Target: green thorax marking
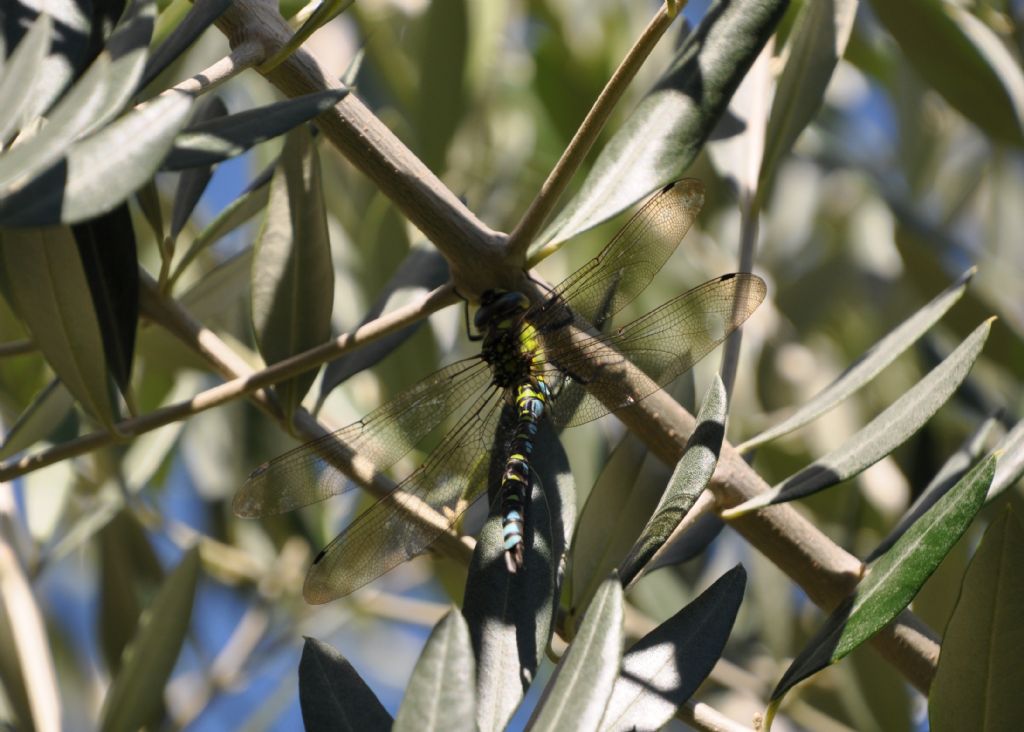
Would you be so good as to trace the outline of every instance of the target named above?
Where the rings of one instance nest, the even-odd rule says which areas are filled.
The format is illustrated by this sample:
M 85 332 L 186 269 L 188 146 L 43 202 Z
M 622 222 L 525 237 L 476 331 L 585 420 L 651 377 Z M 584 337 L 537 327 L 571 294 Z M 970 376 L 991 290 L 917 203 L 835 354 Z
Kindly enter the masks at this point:
M 516 388 L 535 379 L 542 359 L 541 347 L 535 328 L 522 319 L 530 304 L 529 299 L 522 293 L 499 290 L 489 290 L 482 295 L 480 308 L 475 317 L 475 325 L 483 334 L 482 357 L 492 368 L 495 385 L 505 389 Z

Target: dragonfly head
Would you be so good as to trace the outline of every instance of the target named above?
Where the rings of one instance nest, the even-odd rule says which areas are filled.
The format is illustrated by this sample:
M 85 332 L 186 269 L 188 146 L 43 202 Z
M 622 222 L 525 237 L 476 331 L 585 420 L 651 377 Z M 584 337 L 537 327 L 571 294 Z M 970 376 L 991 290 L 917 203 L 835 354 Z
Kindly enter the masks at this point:
M 531 303 L 528 297 L 521 292 L 496 289 L 484 291 L 481 297 L 480 306 L 474 318 L 474 325 L 479 330 L 483 330 L 490 326 L 503 322 L 518 315 L 528 309 Z

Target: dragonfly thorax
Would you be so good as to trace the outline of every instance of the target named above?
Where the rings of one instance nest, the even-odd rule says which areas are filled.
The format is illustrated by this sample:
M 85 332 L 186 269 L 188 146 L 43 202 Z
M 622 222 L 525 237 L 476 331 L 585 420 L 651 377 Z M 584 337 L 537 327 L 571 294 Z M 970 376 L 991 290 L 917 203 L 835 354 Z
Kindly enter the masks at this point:
M 532 366 L 538 347 L 532 328 L 524 326 L 522 316 L 531 305 L 527 296 L 520 292 L 499 290 L 489 290 L 482 295 L 480 308 L 475 317 L 475 325 L 483 334 L 481 356 L 492 368 L 494 378 L 493 383 L 502 388 L 510 388 L 529 380 L 532 374 Z

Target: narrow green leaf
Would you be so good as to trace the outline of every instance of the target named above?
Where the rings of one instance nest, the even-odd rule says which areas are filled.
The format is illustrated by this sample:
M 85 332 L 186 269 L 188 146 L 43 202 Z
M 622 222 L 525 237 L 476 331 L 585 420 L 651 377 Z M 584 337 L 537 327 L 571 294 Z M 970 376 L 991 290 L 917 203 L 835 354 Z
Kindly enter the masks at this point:
M 835 450 L 764 493 L 722 513 L 724 519 L 735 518 L 756 509 L 806 496 L 852 477 L 890 453 L 923 426 L 952 395 L 964 380 L 987 339 L 993 320 L 989 319 L 979 326 L 940 364 L 868 424 Z
M 203 275 L 203 277 L 183 294 L 180 299 L 181 303 L 191 314 L 209 327 L 225 327 L 237 322 L 234 318 L 242 313 L 241 307 L 249 308 L 247 304 L 253 257 L 253 249 L 248 247 Z
M 559 663 L 527 727 L 535 732 L 566 730 L 597 730 L 615 683 L 622 657 L 624 600 L 622 588 L 618 578 L 613 575 L 603 583 L 587 610 L 577 634 Z
M 804 3 L 788 42 L 789 55 L 778 82 L 768 122 L 764 156 L 761 167 L 759 191 L 765 191 L 767 182 L 771 181 L 779 161 L 789 152 L 799 135 L 815 115 L 820 107 L 838 61 L 842 57 L 850 38 L 859 2 L 855 0 L 817 0 Z
M 1024 420 L 1018 422 L 999 444 L 998 448 L 1003 454 L 988 496 L 987 503 L 991 501 L 1018 482 L 1024 474 Z
M 61 425 L 71 412 L 74 402 L 73 397 L 59 380 L 55 379 L 48 384 L 33 400 L 6 433 L 0 449 L 0 459 L 5 459 L 51 436 Z
M 742 565 L 736 565 L 691 603 L 645 636 L 627 651 L 600 726 L 601 730 L 659 729 L 670 721 L 678 708 L 688 700 L 708 675 L 720 657 L 732 628 L 744 594 L 746 573 Z
M 20 130 L 27 121 L 29 106 L 36 93 L 36 84 L 43 70 L 43 61 L 49 52 L 53 36 L 53 21 L 47 13 L 41 13 L 7 59 L 0 77 L 0 99 L 5 100 L 0 108 L 0 143 L 6 142 L 12 134 Z
M 90 289 L 102 336 L 108 366 L 115 381 L 123 392 L 127 392 L 131 375 L 139 310 L 139 278 L 135 236 L 127 203 L 123 203 L 107 213 L 73 226 L 72 230 Z
M 871 5 L 878 18 L 895 38 L 908 61 L 917 73 L 963 115 L 997 140 L 1019 146 L 1024 144 L 1021 113 L 1024 108 L 1024 79 L 1019 66 L 992 31 L 967 10 L 945 0 L 905 0 L 899 3 L 872 0 Z
M 728 405 L 728 399 L 722 379 L 716 374 L 700 408 L 695 429 L 688 441 L 683 455 L 678 462 L 663 496 L 652 516 L 620 567 L 619 574 L 624 586 L 630 586 L 681 522 L 709 482 L 716 467 L 724 435 L 724 429 Z
M 261 354 L 267 363 L 271 364 L 323 343 L 330 338 L 334 287 L 330 245 L 317 149 L 308 127 L 301 126 L 288 134 L 278 168 L 271 183 L 267 216 L 255 248 L 252 289 L 252 320 Z M 279 384 L 276 388 L 286 415 L 292 415 L 317 375 L 314 370 Z
M 0 201 L 27 186 L 26 182 L 36 178 L 64 155 L 86 126 L 99 114 L 108 92 L 111 61 L 107 55 L 101 55 L 94 61 L 87 74 L 80 79 L 65 93 L 48 118 L 46 124 L 29 139 L 5 151 L 0 157 Z
M 468 13 L 465 0 L 438 0 L 431 3 L 426 12 L 418 65 L 423 72 L 419 83 L 416 111 L 416 128 L 419 140 L 417 152 L 430 169 L 441 173 L 444 169 L 447 150 L 465 110 L 465 76 L 468 41 Z
M 165 236 L 160 194 L 153 177 L 136 191 L 135 198 L 157 242 L 162 242 Z
M 909 529 L 892 547 L 875 562 L 852 596 L 842 603 L 828 618 L 821 629 L 794 660 L 772 693 L 771 700 L 778 700 L 797 683 L 847 655 L 894 619 L 910 602 L 927 579 L 966 530 L 982 506 L 995 472 L 996 458 L 993 454 L 974 468 Z
M 32 334 L 34 341 L 67 388 L 91 415 L 105 425 L 112 426 L 117 410 L 112 398 L 102 333 L 85 271 L 73 235 L 68 227 L 47 228 L 6 230 L 0 240 L 0 256 L 14 300 L 12 304 Z
M 347 89 L 332 89 L 302 96 L 219 118 L 189 127 L 178 135 L 174 142 L 174 146 L 163 165 L 164 170 L 180 170 L 186 168 L 213 164 L 238 155 L 254 145 L 282 134 L 295 128 L 333 106 L 349 93 Z
M 733 93 L 774 30 L 785 10 L 788 0 L 717 0 L 707 12 L 697 29 L 687 37 L 671 67 L 650 93 L 643 99 L 625 123 L 602 150 L 580 191 L 539 238 L 544 243 L 562 242 L 624 210 L 655 190 L 681 177 L 693 161 L 728 104 Z
M 260 66 L 262 72 L 267 73 L 276 67 L 293 53 L 318 29 L 344 11 L 353 4 L 354 0 L 327 0 L 321 2 L 284 46 L 279 49 L 274 55 Z M 285 17 L 292 17 L 286 13 Z M 283 6 L 281 12 L 285 12 Z
M 107 666 L 112 676 L 117 674 L 124 658 L 123 652 L 135 633 L 142 610 L 153 598 L 163 579 L 163 571 L 142 526 L 129 509 L 122 509 L 98 533 L 100 564 L 98 635 Z
M 993 416 L 985 420 L 981 424 L 948 459 L 886 537 L 863 561 L 867 564 L 871 563 L 885 552 L 927 511 L 949 490 L 958 482 L 986 451 L 990 436 L 998 422 L 998 418 Z M 999 462 L 999 469 L 993 482 L 993 487 L 1005 462 L 1005 455 Z
M 374 303 L 361 321 L 361 325 L 379 317 L 393 297 L 400 296 L 404 299 L 420 294 L 425 294 L 448 281 L 449 271 L 447 260 L 433 247 L 414 247 L 382 289 Z M 320 386 L 317 408 L 321 406 L 332 390 L 353 375 L 373 366 L 407 340 L 422 326 L 425 321 L 421 320 L 388 334 L 351 353 L 329 362 L 326 367 Z
M 191 262 L 204 250 L 246 222 L 265 208 L 269 200 L 270 189 L 269 182 L 275 165 L 269 170 L 266 180 L 254 185 L 233 201 L 211 222 L 198 234 L 176 266 L 170 281 L 175 282 Z
M 231 4 L 232 0 L 196 0 L 184 18 L 159 45 L 150 56 L 144 70 L 138 88 L 145 88 L 163 71 L 183 54 L 198 38 Z
M 619 563 L 629 550 L 659 502 L 662 486 L 658 481 L 640 479 L 641 468 L 650 449 L 633 433 L 627 432 L 612 452 L 593 486 L 582 509 L 572 548 L 570 618 L 570 624 L 577 622 L 592 598 L 609 574 Z
M 385 731 L 391 729 L 392 719 L 378 699 L 347 660 L 331 646 L 315 639 L 306 637 L 299 666 L 299 698 L 306 732 L 366 732 Z
M 836 379 L 781 423 L 748 440 L 737 447 L 738 451 L 744 452 L 784 435 L 812 421 L 843 401 L 872 379 L 914 343 L 944 315 L 962 296 L 977 269 L 972 267 L 965 272 L 951 285 L 871 347 Z
M 107 692 L 100 716 L 99 729 L 105 732 L 133 732 L 141 727 L 152 723 L 154 715 L 162 707 L 164 688 L 170 676 L 188 631 L 200 567 L 198 548 L 194 548 L 185 553 L 180 563 L 168 576 L 151 604 L 140 618 L 137 631 L 130 645 L 126 648 L 120 670 Z
M 123 201 L 151 177 L 166 155 L 175 135 L 185 122 L 192 103 L 192 97 L 171 91 L 135 109 L 90 137 L 74 144 L 64 158 L 17 190 L 0 196 L 0 224 L 7 226 L 38 226 L 57 222 L 74 223 L 105 213 Z
M 175 242 L 194 210 L 212 175 L 212 166 L 198 166 L 183 171 L 179 178 L 172 209 L 170 236 L 171 242 Z M 193 123 L 211 120 L 227 115 L 227 107 L 217 94 L 203 96 L 196 104 L 192 119 Z
M 471 635 L 477 665 L 476 692 L 477 725 L 480 732 L 496 732 L 505 728 L 536 674 L 551 636 L 558 601 L 562 563 L 575 516 L 575 489 L 565 452 L 549 423 L 543 419 L 536 442 L 533 462 L 535 478 L 524 530 L 525 563 L 522 571 L 512 574 L 506 567 L 499 499 L 492 497 L 492 511 L 479 536 L 467 579 L 463 612 Z M 495 450 L 481 480 L 492 486 L 500 484 L 503 450 Z
M 929 721 L 932 732 L 971 730 L 979 732 L 996 732 L 1017 728 L 1024 713 L 1024 666 L 1020 662 L 1020 649 L 1024 647 L 1024 625 L 1020 621 L 1024 613 L 1024 529 L 1008 506 L 987 530 L 964 576 L 959 599 L 945 631 L 937 669 L 929 694 Z
M 0 681 L 3 685 L 5 699 L 13 713 L 16 728 L 30 730 L 59 730 L 61 726 L 61 698 L 44 620 L 20 561 L 9 542 L 3 540 L 0 544 Z
M 97 130 L 121 113 L 135 91 L 144 69 L 156 16 L 156 6 L 153 0 L 134 0 L 122 15 L 107 42 L 102 54 L 110 57 L 111 63 L 107 76 L 108 80 L 107 93 L 99 112 L 79 134 L 84 137 Z
M 475 667 L 468 627 L 457 609 L 449 612 L 434 628 L 414 669 L 393 727 L 394 732 L 409 730 L 416 732 L 475 730 L 475 699 L 473 686 Z

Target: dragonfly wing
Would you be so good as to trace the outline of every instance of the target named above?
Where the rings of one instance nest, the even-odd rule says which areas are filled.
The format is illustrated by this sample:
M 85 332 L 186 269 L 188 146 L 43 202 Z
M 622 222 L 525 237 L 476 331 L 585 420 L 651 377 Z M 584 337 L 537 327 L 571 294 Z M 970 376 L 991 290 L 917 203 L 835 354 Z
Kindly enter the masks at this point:
M 309 603 L 319 604 L 347 595 L 405 561 L 421 553 L 456 521 L 468 506 L 487 490 L 486 472 L 502 412 L 500 390 L 495 387 L 476 399 L 457 426 L 451 429 L 421 467 L 357 518 L 321 552 L 307 574 L 303 595 Z
M 349 469 L 362 465 L 365 469 L 360 471 L 368 478 L 389 468 L 461 406 L 472 400 L 492 379 L 491 369 L 478 357 L 454 363 L 434 373 L 401 393 L 357 422 L 294 449 L 257 468 L 235 496 L 233 508 L 237 516 L 254 517 L 278 514 L 320 501 L 348 490 L 353 484 L 338 466 Z
M 561 321 L 571 322 L 565 311 L 567 305 L 578 318 L 600 330 L 604 322 L 630 302 L 646 287 L 685 236 L 702 206 L 704 199 L 703 185 L 696 179 L 683 179 L 665 187 L 649 199 L 622 228 L 600 254 L 556 287 L 550 296 L 527 313 L 526 319 L 541 330 L 559 326 Z
M 555 424 L 565 426 L 582 424 L 615 410 L 638 402 L 689 369 L 721 343 L 753 313 L 766 294 L 765 282 L 755 275 L 741 273 L 726 275 L 703 284 L 677 297 L 611 334 L 593 337 L 566 329 L 542 336 L 546 371 L 552 374 L 551 380 L 562 387 L 550 407 L 550 415 Z M 585 396 L 575 391 L 586 388 Z

